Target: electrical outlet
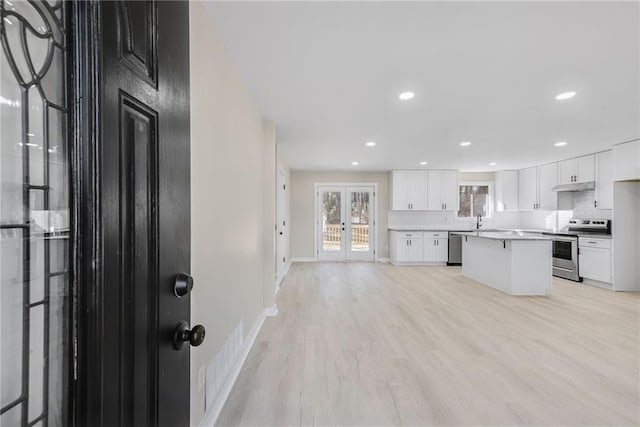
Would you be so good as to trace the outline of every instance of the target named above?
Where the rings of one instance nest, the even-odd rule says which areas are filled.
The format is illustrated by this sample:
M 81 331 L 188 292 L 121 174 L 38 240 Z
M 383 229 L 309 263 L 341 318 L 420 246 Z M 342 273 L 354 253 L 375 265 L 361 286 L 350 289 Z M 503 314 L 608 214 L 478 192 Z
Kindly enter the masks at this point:
M 199 369 L 198 374 L 198 390 L 200 391 L 204 388 L 205 384 L 205 367 L 203 366 Z

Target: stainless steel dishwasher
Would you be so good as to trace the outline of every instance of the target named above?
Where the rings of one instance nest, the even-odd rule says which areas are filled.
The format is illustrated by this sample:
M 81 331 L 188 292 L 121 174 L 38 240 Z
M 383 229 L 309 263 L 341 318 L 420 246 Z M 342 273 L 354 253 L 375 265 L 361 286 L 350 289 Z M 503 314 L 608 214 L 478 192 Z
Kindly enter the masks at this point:
M 448 237 L 448 259 L 447 266 L 462 265 L 462 235 L 455 235 L 449 232 Z

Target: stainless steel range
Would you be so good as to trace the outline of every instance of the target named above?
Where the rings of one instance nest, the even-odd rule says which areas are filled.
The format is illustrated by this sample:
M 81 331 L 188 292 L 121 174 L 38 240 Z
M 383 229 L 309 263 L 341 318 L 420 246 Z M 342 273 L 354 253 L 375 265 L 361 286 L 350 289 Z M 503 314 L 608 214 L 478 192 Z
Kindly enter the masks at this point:
M 578 237 L 583 236 L 590 236 L 594 237 L 611 234 L 611 220 L 595 219 L 597 220 L 572 218 L 567 226 L 557 232 L 545 232 L 544 234 L 553 236 L 552 244 L 553 252 L 553 275 L 571 280 L 580 282 L 583 279 L 579 276 L 578 253 Z

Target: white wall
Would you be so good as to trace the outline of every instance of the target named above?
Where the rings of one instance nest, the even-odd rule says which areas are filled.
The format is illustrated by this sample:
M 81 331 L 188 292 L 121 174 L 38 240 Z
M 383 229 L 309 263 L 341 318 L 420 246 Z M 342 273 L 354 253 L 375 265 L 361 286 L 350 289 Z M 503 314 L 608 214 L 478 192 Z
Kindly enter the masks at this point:
M 385 172 L 330 172 L 292 171 L 290 179 L 291 185 L 291 258 L 310 258 L 315 256 L 314 239 L 314 223 L 315 219 L 314 210 L 315 197 L 314 192 L 314 183 L 378 183 L 377 201 L 378 205 L 376 222 L 378 235 L 377 254 L 379 258 L 389 258 L 387 222 L 387 216 L 389 207 L 389 173 Z
M 261 316 L 269 295 L 265 294 L 267 275 L 272 274 L 272 269 L 264 263 L 273 265 L 272 250 L 273 242 L 269 240 L 273 226 L 273 203 L 269 200 L 274 190 L 275 140 L 269 124 L 265 125 L 215 31 L 213 24 L 202 2 L 191 2 L 190 7 L 191 110 L 191 158 L 192 226 L 191 271 L 195 281 L 191 302 L 192 307 L 191 324 L 204 324 L 207 331 L 206 339 L 200 347 L 191 349 L 191 424 L 197 425 L 204 415 L 205 393 L 198 386 L 198 371 L 210 365 L 227 339 L 241 321 L 244 327 L 240 334 L 246 339 L 249 330 Z
M 614 218 L 612 222 L 613 232 L 613 290 L 640 290 L 640 244 L 640 201 L 640 182 L 614 182 Z
M 271 121 L 265 120 L 263 126 L 264 128 L 263 163 L 263 257 L 264 261 L 263 266 L 263 303 L 264 307 L 270 307 L 275 305 L 276 257 L 276 236 L 275 232 L 276 214 L 276 175 L 277 171 L 276 154 L 276 131 L 275 124 Z

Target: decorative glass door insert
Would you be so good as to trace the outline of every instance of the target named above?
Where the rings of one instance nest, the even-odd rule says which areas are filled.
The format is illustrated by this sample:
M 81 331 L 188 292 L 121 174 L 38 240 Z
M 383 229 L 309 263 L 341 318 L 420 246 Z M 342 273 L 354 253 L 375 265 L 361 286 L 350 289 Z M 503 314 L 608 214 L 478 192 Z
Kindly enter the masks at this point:
M 49 1 L 0 0 L 0 38 L 2 45 L 0 60 L 0 191 L 0 271 L 1 285 L 0 292 L 1 326 L 0 375 L 2 382 L 0 393 L 0 426 L 61 426 L 70 424 L 66 410 L 70 369 L 68 345 L 70 311 L 69 298 L 69 217 L 68 109 L 66 59 L 67 51 L 66 28 L 66 1 Z

